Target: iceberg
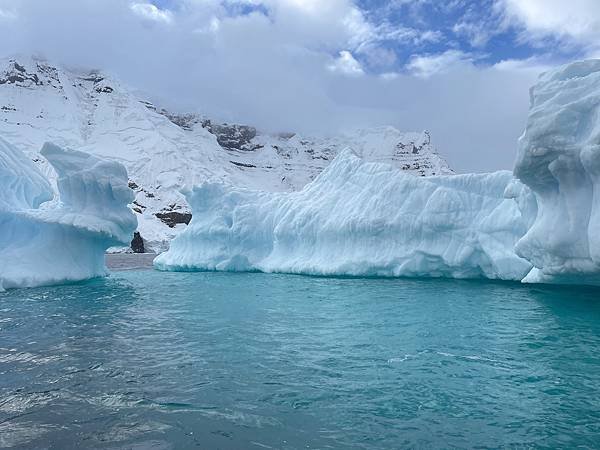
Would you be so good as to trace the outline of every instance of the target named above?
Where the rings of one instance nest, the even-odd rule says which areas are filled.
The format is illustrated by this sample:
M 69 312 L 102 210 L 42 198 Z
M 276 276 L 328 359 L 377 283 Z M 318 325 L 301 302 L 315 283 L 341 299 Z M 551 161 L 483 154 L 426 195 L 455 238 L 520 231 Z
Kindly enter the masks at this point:
M 121 164 L 104 160 L 80 151 L 66 150 L 49 143 L 43 146 L 41 153 L 53 167 L 57 175 L 58 201 L 49 202 L 53 197 L 51 186 L 32 163 L 19 151 L 4 140 L 0 138 L 0 189 L 2 193 L 0 200 L 0 289 L 46 285 L 81 280 L 106 275 L 104 252 L 108 247 L 116 245 L 128 245 L 137 225 L 136 217 L 127 206 L 133 199 L 133 193 L 128 187 L 127 172 Z
M 277 193 L 250 190 L 221 183 L 206 182 L 185 193 L 194 217 L 187 229 L 172 241 L 170 249 L 156 258 L 154 264 L 160 270 L 204 270 L 280 272 L 319 275 L 439 277 L 521 280 L 532 268 L 530 263 L 515 254 L 514 245 L 527 232 L 527 220 L 514 200 L 503 196 L 509 185 L 518 194 L 512 174 L 508 171 L 485 174 L 450 175 L 419 178 L 408 175 L 386 163 L 365 162 L 347 148 L 311 183 L 299 192 Z
M 33 162 L 27 158 L 24 154 L 0 137 L 0 188 L 1 192 L 0 201 L 0 211 L 15 209 L 20 210 L 37 208 L 43 203 L 53 198 L 53 192 L 49 182 L 37 169 Z
M 600 60 L 589 60 L 570 64 L 543 74 L 530 92 L 531 105 L 525 132 L 521 138 L 514 173 L 533 193 L 538 208 L 531 212 L 533 219 L 526 233 L 516 244 L 516 253 L 531 262 L 534 267 L 523 281 L 551 283 L 600 285 Z

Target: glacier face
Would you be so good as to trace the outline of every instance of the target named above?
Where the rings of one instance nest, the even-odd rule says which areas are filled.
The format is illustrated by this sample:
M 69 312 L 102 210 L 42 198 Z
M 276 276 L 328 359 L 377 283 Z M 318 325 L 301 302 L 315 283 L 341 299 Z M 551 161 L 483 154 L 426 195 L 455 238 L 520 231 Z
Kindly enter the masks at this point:
M 209 180 L 224 180 L 240 186 L 269 191 L 291 191 L 300 189 L 324 169 L 341 149 L 349 145 L 365 159 L 388 162 L 416 176 L 451 173 L 446 163 L 436 152 L 427 133 L 403 133 L 391 127 L 360 130 L 332 137 L 314 137 L 288 133 L 276 135 L 263 133 L 247 126 L 217 123 L 199 114 L 174 114 L 150 103 L 115 78 L 97 71 L 78 71 L 30 57 L 0 59 L 0 134 L 37 163 L 44 175 L 53 180 L 56 174 L 36 152 L 44 142 L 51 141 L 63 147 L 75 148 L 97 156 L 118 161 L 127 168 L 136 197 L 132 208 L 138 218 L 138 227 L 148 249 L 159 251 L 166 248 L 169 240 L 183 230 L 191 211 L 179 189 Z
M 60 196 L 57 201 L 39 204 L 52 198 L 52 191 L 48 182 L 27 158 L 4 140 L 0 140 L 0 188 L 3 194 L 3 200 L 0 205 L 0 289 L 37 286 L 85 279 L 105 275 L 104 254 L 108 246 L 128 244 L 137 225 L 136 217 L 127 206 L 133 199 L 133 195 L 127 184 L 127 172 L 120 163 L 106 161 L 80 151 L 66 150 L 52 144 L 45 144 L 41 153 L 56 171 L 58 189 Z
M 524 281 L 587 284 L 600 285 L 600 60 L 589 60 L 570 64 L 544 74 L 531 90 L 531 106 L 525 133 L 520 137 L 518 156 L 514 173 L 535 195 L 538 210 L 533 212 L 532 223 L 527 232 L 516 246 L 517 253 L 532 262 L 534 268 Z
M 186 193 L 194 214 L 189 227 L 172 242 L 170 250 L 155 258 L 155 267 L 162 270 L 213 270 L 282 272 L 321 275 L 345 275 L 480 278 L 521 280 L 532 266 L 513 252 L 514 243 L 526 232 L 526 223 L 515 200 L 504 197 L 504 192 L 514 181 L 510 172 L 417 178 L 405 174 L 388 164 L 365 161 L 346 149 L 311 183 L 301 191 L 289 193 L 260 192 L 218 183 L 205 183 Z

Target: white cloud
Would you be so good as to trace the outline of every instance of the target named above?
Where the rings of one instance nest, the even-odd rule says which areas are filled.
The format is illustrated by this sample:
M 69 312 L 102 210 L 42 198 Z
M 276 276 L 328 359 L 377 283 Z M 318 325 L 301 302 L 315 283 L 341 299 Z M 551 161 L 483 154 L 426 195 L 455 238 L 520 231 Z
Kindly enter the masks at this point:
M 500 61 L 493 65 L 494 68 L 501 71 L 514 72 L 512 71 L 531 72 L 533 75 L 540 74 L 552 68 L 552 64 L 540 57 L 531 57 L 526 59 L 508 59 Z
M 16 20 L 17 16 L 16 12 L 12 6 L 11 2 L 9 2 L 5 0 L 0 0 L 0 21 Z
M 498 0 L 498 4 L 504 9 L 507 18 L 523 26 L 530 35 L 523 38 L 541 38 L 549 35 L 569 38 L 581 44 L 597 47 L 600 36 L 600 0 Z
M 173 21 L 173 17 L 171 12 L 167 10 L 162 10 L 152 4 L 146 3 L 132 3 L 131 6 L 131 10 L 136 14 L 145 19 L 156 22 L 160 22 L 164 23 L 169 24 Z
M 346 50 L 341 50 L 339 54 L 338 58 L 328 65 L 329 70 L 347 75 L 353 76 L 357 76 L 364 75 L 364 71 L 361 65 L 354 57 L 350 52 Z
M 424 78 L 428 78 L 437 74 L 446 72 L 458 65 L 466 63 L 470 64 L 473 60 L 472 55 L 463 52 L 459 50 L 455 50 L 451 49 L 439 54 L 429 55 L 413 55 L 407 65 L 407 69 L 416 76 Z
M 468 54 L 452 51 L 436 55 L 415 55 L 411 61 L 412 72 L 400 73 L 388 66 L 395 57 L 379 44 L 383 38 L 396 38 L 416 48 L 419 35 L 405 29 L 399 31 L 373 24 L 350 0 L 315 1 L 304 4 L 298 0 L 263 0 L 267 13 L 235 14 L 219 0 L 177 0 L 171 10 L 160 9 L 169 19 L 171 26 L 148 26 L 149 19 L 133 9 L 130 2 L 123 0 L 11 0 L 5 4 L 14 5 L 15 20 L 3 21 L 0 27 L 0 55 L 39 52 L 56 61 L 71 65 L 100 68 L 118 75 L 127 84 L 153 94 L 167 107 L 182 111 L 196 110 L 223 120 L 249 123 L 270 131 L 292 130 L 307 133 L 335 133 L 345 128 L 392 125 L 404 130 L 430 130 L 435 143 L 455 168 L 462 171 L 510 168 L 528 108 L 528 88 L 535 79 L 535 70 L 509 61 L 498 67 L 476 67 Z M 375 55 L 385 75 L 371 75 L 361 62 L 368 61 L 364 50 L 376 48 L 379 54 Z M 150 23 L 166 24 L 163 18 Z M 256 0 L 243 0 L 250 4 L 258 5 Z M 434 33 L 429 39 L 440 37 Z
M 493 34 L 493 30 L 488 27 L 486 27 L 479 23 L 460 21 L 455 24 L 452 29 L 455 34 L 459 35 L 466 36 L 473 47 L 482 47 L 486 45 Z

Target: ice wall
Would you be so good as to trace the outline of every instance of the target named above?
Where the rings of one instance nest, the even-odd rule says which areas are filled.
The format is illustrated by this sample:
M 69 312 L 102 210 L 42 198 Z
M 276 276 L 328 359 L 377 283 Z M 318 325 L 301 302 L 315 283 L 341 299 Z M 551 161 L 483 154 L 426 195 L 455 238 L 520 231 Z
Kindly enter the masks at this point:
M 41 202 L 50 199 L 52 195 L 49 185 L 32 163 L 3 139 L 0 143 L 0 186 L 3 196 L 0 206 L 0 288 L 28 287 L 74 281 L 105 275 L 104 252 L 110 246 L 128 244 L 136 227 L 136 218 L 126 205 L 133 200 L 133 194 L 127 185 L 128 179 L 124 167 L 118 163 L 106 161 L 79 151 L 65 150 L 51 144 L 46 144 L 41 152 L 55 169 L 58 175 L 59 200 L 51 205 L 46 204 L 39 208 Z
M 514 172 L 516 176 L 534 192 L 537 203 L 532 225 L 516 246 L 517 253 L 530 261 L 535 267 L 523 281 L 587 284 L 600 284 L 600 60 L 590 60 L 570 64 L 542 75 L 537 83 L 531 90 L 531 106 L 525 133 L 520 139 L 518 156 Z
M 526 224 L 515 201 L 504 197 L 504 190 L 514 181 L 510 172 L 417 178 L 407 175 L 387 164 L 365 162 L 346 149 L 314 181 L 299 192 L 287 193 L 258 192 L 215 183 L 204 183 L 186 194 L 193 211 L 193 218 L 188 228 L 172 242 L 170 250 L 156 257 L 155 266 L 162 270 L 253 270 L 324 275 L 343 275 L 483 278 L 520 280 L 532 266 L 513 252 L 514 244 L 526 232 Z

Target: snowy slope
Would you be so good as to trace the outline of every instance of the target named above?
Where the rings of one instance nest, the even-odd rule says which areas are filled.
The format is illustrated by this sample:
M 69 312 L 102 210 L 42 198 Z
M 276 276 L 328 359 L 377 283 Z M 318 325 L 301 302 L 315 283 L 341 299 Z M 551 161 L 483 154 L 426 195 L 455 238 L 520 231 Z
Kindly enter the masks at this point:
M 141 99 L 116 79 L 96 71 L 69 70 L 36 58 L 20 57 L 0 60 L 0 134 L 38 163 L 42 171 L 51 178 L 55 178 L 53 171 L 37 153 L 45 141 L 51 141 L 61 146 L 77 149 L 120 162 L 127 168 L 136 197 L 132 207 L 138 216 L 139 229 L 149 249 L 163 250 L 170 239 L 186 226 L 182 223 L 190 220 L 189 208 L 179 189 L 208 180 L 227 180 L 239 186 L 270 191 L 296 191 L 315 178 L 344 147 L 350 146 L 367 160 L 388 162 L 413 175 L 429 175 L 451 173 L 447 165 L 432 147 L 428 133 L 402 133 L 391 127 L 363 130 L 332 138 L 304 137 L 290 133 L 275 135 L 262 134 L 251 127 L 218 123 L 198 114 L 174 114 Z
M 488 174 L 474 174 L 420 178 L 412 177 L 386 163 L 366 162 L 345 149 L 314 181 L 299 192 L 277 193 L 250 190 L 219 183 L 206 183 L 193 189 L 187 196 L 195 214 L 189 227 L 172 242 L 170 249 L 156 258 L 155 267 L 164 270 L 209 270 L 281 272 L 326 275 L 412 276 L 521 280 L 531 269 L 531 264 L 514 253 L 514 246 L 527 230 L 527 224 L 513 198 L 504 198 L 506 188 L 515 183 L 511 173 L 504 171 Z

